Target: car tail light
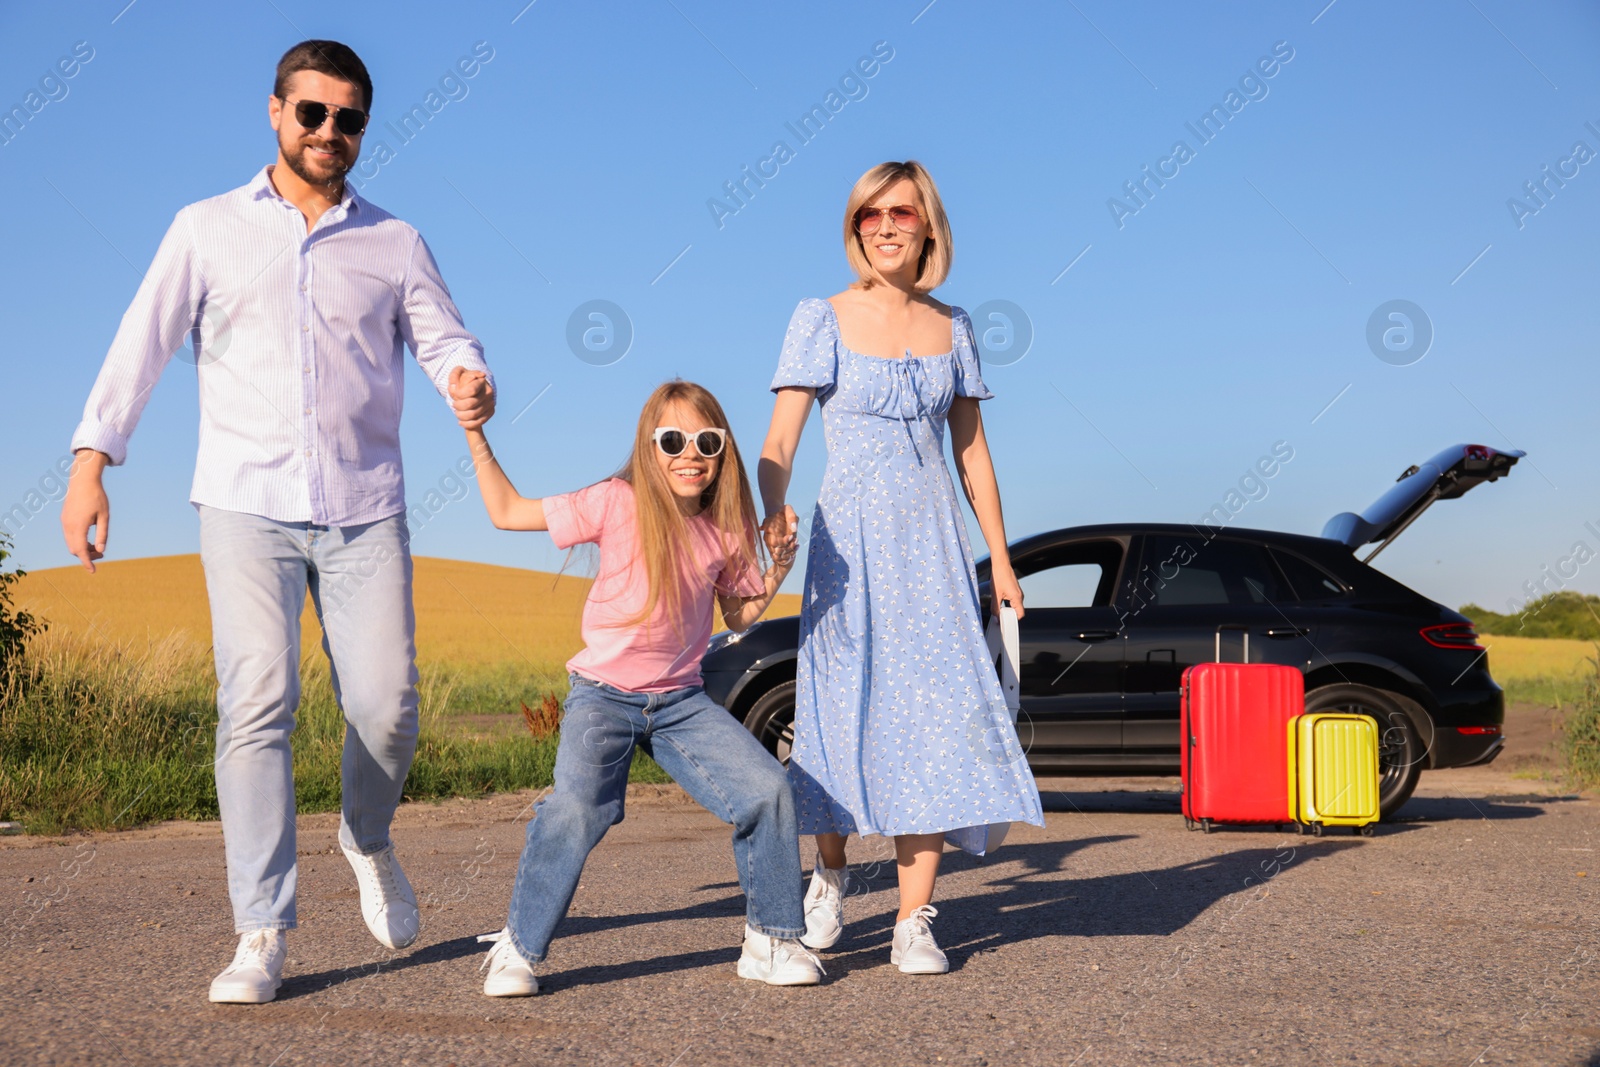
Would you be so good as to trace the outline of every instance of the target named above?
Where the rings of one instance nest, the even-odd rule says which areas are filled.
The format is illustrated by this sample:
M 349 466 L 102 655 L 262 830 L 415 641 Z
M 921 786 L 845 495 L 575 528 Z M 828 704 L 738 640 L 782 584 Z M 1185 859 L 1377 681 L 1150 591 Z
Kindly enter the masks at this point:
M 1438 624 L 1422 628 L 1419 634 L 1429 643 L 1436 647 L 1452 649 L 1483 650 L 1484 646 L 1478 643 L 1478 636 L 1471 622 Z
M 1498 725 L 1489 725 L 1485 726 L 1461 726 L 1455 727 L 1458 733 L 1466 735 L 1486 735 L 1497 736 L 1501 734 L 1502 727 Z

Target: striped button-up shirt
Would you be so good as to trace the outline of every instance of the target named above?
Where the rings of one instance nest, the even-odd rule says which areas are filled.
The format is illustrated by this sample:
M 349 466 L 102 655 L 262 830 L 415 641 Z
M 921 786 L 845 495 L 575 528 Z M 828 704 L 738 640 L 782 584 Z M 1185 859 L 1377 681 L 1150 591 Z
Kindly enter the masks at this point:
M 342 203 L 327 210 L 308 233 L 303 214 L 270 183 L 270 165 L 245 186 L 180 210 L 122 321 L 72 440 L 72 447 L 104 451 L 115 465 L 124 462 L 129 437 L 162 370 L 187 338 L 198 375 L 200 408 L 198 455 L 190 500 L 198 504 L 276 519 L 341 527 L 399 515 L 405 508 L 399 433 L 406 345 L 445 398 L 450 374 L 457 365 L 487 372 L 479 341 L 466 330 L 430 252 L 417 230 L 360 197 L 347 185 Z

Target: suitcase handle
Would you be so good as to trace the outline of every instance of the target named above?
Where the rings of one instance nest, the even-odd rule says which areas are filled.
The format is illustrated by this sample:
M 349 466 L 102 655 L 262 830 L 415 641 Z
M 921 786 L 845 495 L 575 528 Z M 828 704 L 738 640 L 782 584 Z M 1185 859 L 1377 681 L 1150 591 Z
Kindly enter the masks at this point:
M 1214 643 L 1214 661 L 1221 663 L 1221 638 L 1223 630 L 1237 630 L 1241 632 L 1243 637 L 1243 657 L 1242 662 L 1249 663 L 1249 626 L 1234 624 L 1225 624 L 1216 627 Z

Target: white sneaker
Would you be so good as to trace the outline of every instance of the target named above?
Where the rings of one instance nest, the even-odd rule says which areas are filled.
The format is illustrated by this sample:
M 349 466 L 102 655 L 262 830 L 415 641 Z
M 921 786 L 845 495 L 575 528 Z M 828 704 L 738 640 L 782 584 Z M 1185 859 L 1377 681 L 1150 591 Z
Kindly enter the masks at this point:
M 209 992 L 209 1001 L 216 1003 L 265 1003 L 273 1000 L 281 982 L 281 975 L 286 953 L 286 937 L 283 930 L 262 929 L 243 934 L 231 964 L 212 981 Z
M 843 933 L 842 900 L 848 889 L 849 880 L 848 867 L 837 870 L 828 869 L 819 858 L 804 900 L 806 932 L 800 940 L 810 949 L 822 950 L 830 948 L 839 940 Z
M 903 974 L 943 974 L 949 970 L 948 958 L 939 948 L 932 935 L 929 922 L 938 912 L 930 905 L 924 905 L 914 910 L 910 917 L 898 922 L 894 929 L 890 962 L 897 966 Z
M 531 965 L 517 951 L 506 929 L 497 932 L 478 936 L 477 942 L 492 942 L 493 945 L 480 969 L 488 971 L 483 990 L 485 995 L 493 997 L 515 997 L 532 996 L 538 993 L 539 987 Z
M 777 986 L 819 985 L 825 972 L 819 959 L 805 947 L 799 939 L 778 939 L 760 933 L 747 926 L 737 973 L 741 977 Z
M 340 846 L 358 879 L 363 919 L 378 942 L 391 949 L 405 948 L 415 942 L 420 932 L 421 920 L 413 891 L 390 846 L 369 856 Z

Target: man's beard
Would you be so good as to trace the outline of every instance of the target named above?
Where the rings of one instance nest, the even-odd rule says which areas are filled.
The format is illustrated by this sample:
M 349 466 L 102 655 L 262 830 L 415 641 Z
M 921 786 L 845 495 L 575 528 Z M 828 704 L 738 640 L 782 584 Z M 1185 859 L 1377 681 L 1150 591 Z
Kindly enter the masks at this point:
M 307 184 L 324 186 L 334 189 L 341 188 L 350 167 L 341 155 L 331 160 L 331 174 L 319 175 L 313 171 L 305 156 L 307 145 L 297 142 L 294 146 L 284 145 L 283 150 L 284 158 L 290 169 Z

